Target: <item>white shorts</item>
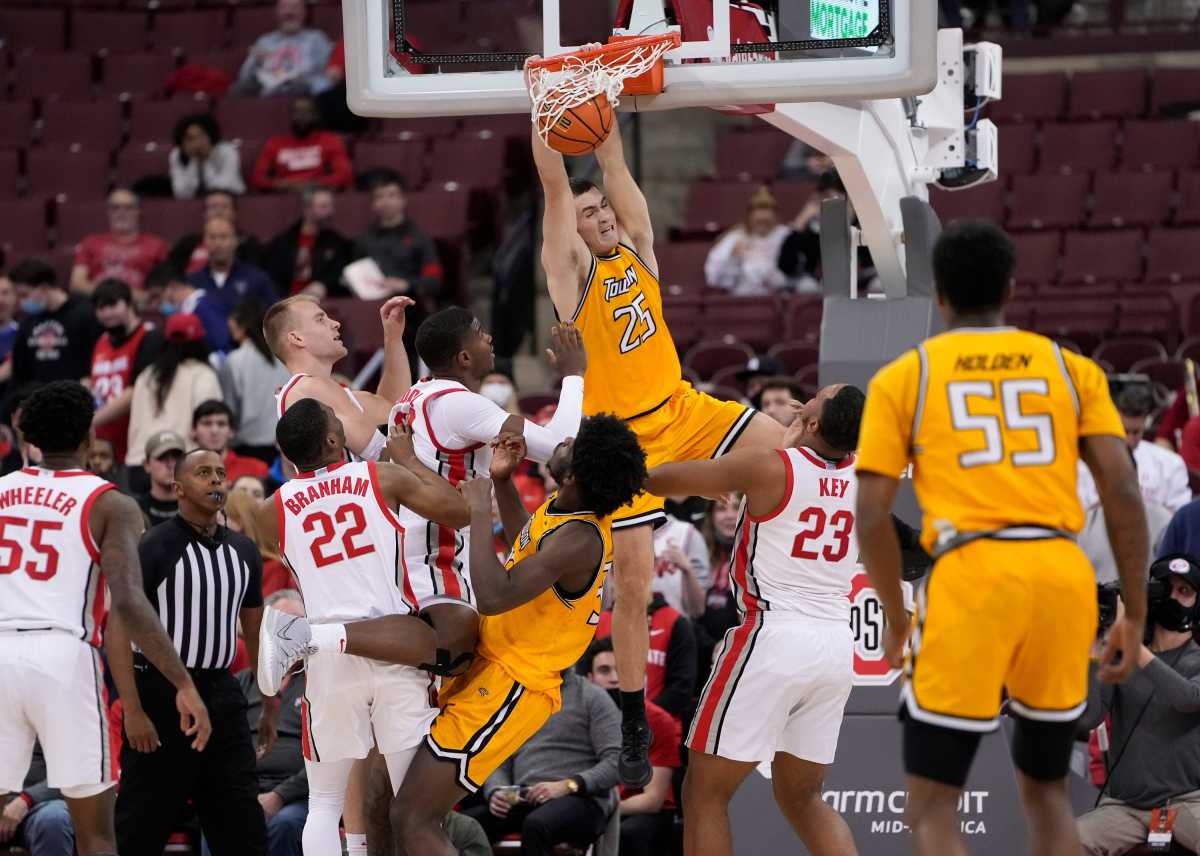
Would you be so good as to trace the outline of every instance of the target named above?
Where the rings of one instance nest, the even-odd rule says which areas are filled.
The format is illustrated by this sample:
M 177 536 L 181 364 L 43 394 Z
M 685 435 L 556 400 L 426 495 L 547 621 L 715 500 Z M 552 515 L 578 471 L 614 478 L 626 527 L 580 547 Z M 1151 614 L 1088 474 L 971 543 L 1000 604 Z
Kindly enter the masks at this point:
M 794 613 L 769 611 L 748 614 L 740 626 L 728 630 L 719 648 L 686 742 L 689 749 L 737 761 L 759 763 L 772 760 L 779 751 L 813 763 L 830 764 L 834 760 L 844 709 L 853 684 L 853 639 L 848 622 L 814 619 Z
M 19 792 L 29 770 L 35 739 L 39 740 L 46 760 L 48 785 L 57 788 L 71 788 L 109 784 L 115 780 L 114 760 L 108 728 L 106 694 L 99 652 L 95 648 L 63 631 L 0 632 L 0 792 Z
M 332 654 L 317 654 L 307 659 L 307 683 L 301 706 L 302 718 L 302 749 L 306 760 L 318 762 L 336 761 L 348 758 L 365 758 L 373 744 L 384 754 L 402 751 L 421 743 L 438 711 L 430 703 L 431 678 L 428 673 L 406 666 L 385 664 L 355 656 Z

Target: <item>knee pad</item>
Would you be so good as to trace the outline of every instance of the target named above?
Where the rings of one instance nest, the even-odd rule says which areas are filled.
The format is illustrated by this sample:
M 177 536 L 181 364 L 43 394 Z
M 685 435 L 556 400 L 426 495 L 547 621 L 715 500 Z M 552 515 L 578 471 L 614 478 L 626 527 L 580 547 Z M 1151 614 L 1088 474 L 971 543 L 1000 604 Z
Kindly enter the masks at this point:
M 983 734 L 924 723 L 904 713 L 902 717 L 903 723 L 903 747 L 904 765 L 906 773 L 961 789 L 964 785 L 980 741 Z
M 115 786 L 115 780 L 110 782 L 87 785 L 64 787 L 60 789 L 63 796 L 69 799 L 85 799 L 96 796 Z
M 452 677 L 465 671 L 474 658 L 474 651 L 466 651 L 453 658 L 450 649 L 436 648 L 434 663 L 420 663 L 417 668 L 442 677 Z
M 1016 724 L 1012 750 L 1012 756 L 1015 766 L 1024 774 L 1037 781 L 1053 781 L 1064 778 L 1069 772 L 1070 759 L 1077 728 L 1076 720 L 1061 722 L 1035 720 L 1014 714 Z

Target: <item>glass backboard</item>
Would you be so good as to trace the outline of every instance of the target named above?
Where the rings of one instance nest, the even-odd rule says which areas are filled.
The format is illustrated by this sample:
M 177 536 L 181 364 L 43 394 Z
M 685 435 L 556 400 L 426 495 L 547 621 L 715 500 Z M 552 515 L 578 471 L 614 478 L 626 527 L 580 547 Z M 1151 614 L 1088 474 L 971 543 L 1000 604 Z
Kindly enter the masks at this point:
M 662 94 L 621 98 L 620 109 L 631 110 L 896 97 L 929 92 L 936 79 L 936 4 L 927 0 L 659 0 L 415 0 L 346 0 L 343 5 L 349 104 L 360 115 L 402 117 L 529 112 L 530 106 L 520 68 L 529 54 L 555 55 L 590 42 L 604 42 L 614 34 L 651 34 L 678 28 L 683 38 L 680 48 L 667 54 Z

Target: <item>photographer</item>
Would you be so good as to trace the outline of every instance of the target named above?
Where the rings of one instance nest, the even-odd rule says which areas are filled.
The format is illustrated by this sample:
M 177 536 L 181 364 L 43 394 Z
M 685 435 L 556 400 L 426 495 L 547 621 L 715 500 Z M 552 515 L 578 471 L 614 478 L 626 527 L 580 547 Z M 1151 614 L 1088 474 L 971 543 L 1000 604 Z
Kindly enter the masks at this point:
M 1152 814 L 1156 809 L 1172 812 L 1174 840 L 1195 851 L 1200 845 L 1200 715 L 1200 648 L 1191 635 L 1200 615 L 1197 593 L 1200 589 L 1200 564 L 1188 556 L 1177 554 L 1158 559 L 1151 567 L 1147 628 L 1150 642 L 1138 652 L 1138 670 L 1124 685 L 1101 685 L 1091 675 L 1087 710 L 1079 723 L 1085 731 L 1097 727 L 1107 715 L 1111 717 L 1106 784 L 1097 808 L 1077 820 L 1085 852 L 1091 856 L 1119 856 L 1146 842 Z

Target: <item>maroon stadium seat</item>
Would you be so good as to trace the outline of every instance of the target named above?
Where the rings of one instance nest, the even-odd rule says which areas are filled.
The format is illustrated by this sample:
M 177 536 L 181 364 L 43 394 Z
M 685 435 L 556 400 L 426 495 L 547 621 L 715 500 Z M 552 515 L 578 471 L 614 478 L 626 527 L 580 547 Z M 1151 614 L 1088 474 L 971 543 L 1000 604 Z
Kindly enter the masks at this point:
M 1200 171 L 1190 171 L 1179 174 L 1179 202 L 1172 221 L 1175 225 L 1191 225 L 1200 224 Z
M 215 115 L 225 138 L 265 140 L 274 135 L 288 133 L 290 125 L 291 100 L 284 98 L 224 98 L 217 104 Z
M 729 334 L 759 350 L 764 350 L 783 336 L 782 323 L 779 300 L 773 296 L 751 297 L 708 296 L 705 307 L 704 334 L 706 338 L 715 339 Z
M 1115 160 L 1116 148 L 1115 142 L 1117 127 L 1116 122 L 1051 123 L 1042 127 L 1040 166 L 1041 171 L 1077 172 L 1110 168 Z
M 821 321 L 823 313 L 823 299 L 816 295 L 797 295 L 792 297 L 786 309 L 785 336 L 790 340 L 811 341 L 815 342 L 819 337 Z
M 277 20 L 274 5 L 264 7 L 242 6 L 234 8 L 231 32 L 233 46 L 248 47 L 261 36 L 277 29 Z
M 1061 280 L 1063 284 L 1089 284 L 1127 281 L 1141 279 L 1143 233 L 1136 229 L 1105 232 L 1068 232 L 1065 237 Z
M 10 199 L 16 197 L 17 187 L 17 177 L 19 168 L 18 151 L 10 149 L 0 149 L 0 199 Z
M 1016 233 L 1011 236 L 1015 248 L 1016 260 L 1014 279 L 1019 284 L 1032 284 L 1037 285 L 1055 282 L 1058 276 L 1058 265 L 1062 241 L 1060 233 L 1054 230 L 1044 230 L 1030 233 Z
M 941 222 L 945 224 L 964 218 L 983 218 L 1002 225 L 1004 218 L 1004 184 L 999 181 L 994 181 L 961 190 L 951 191 L 930 187 L 930 201 Z
M 330 316 L 342 323 L 342 334 L 351 353 L 363 357 L 367 357 L 383 346 L 383 335 L 378 313 L 382 301 L 365 301 L 353 298 L 335 298 L 324 302 Z
M 72 22 L 72 47 L 74 51 L 105 53 L 132 53 L 146 50 L 147 18 L 145 12 L 116 12 L 79 10 L 74 12 Z
M 355 147 L 353 160 L 355 172 L 361 175 L 371 170 L 380 168 L 393 170 L 399 174 L 407 190 L 418 189 L 424 185 L 428 171 L 428 141 L 422 138 L 408 141 L 360 141 Z
M 342 37 L 342 10 L 340 4 L 325 6 L 314 6 L 311 10 L 311 24 L 316 29 L 322 30 L 335 42 Z
M 372 222 L 369 193 L 346 192 L 339 195 L 335 201 L 335 212 L 333 218 L 334 228 L 347 237 L 353 239 L 362 234 Z M 413 209 L 410 197 L 409 204 L 409 210 Z
M 768 181 L 777 175 L 785 155 L 795 139 L 789 135 L 773 128 L 745 129 L 734 128 L 722 135 L 718 144 L 716 168 L 718 178 L 748 181 Z
M 107 191 L 109 184 L 108 168 L 111 154 L 107 151 L 91 150 L 74 150 L 54 147 L 33 149 L 27 153 L 27 169 L 31 192 L 48 196 L 64 194 L 73 201 L 93 200 L 100 197 Z
M 1181 121 L 1143 121 L 1126 122 L 1124 129 L 1122 168 L 1128 170 L 1150 171 L 1159 168 L 1184 169 L 1194 168 L 1200 155 L 1200 136 L 1195 122 Z
M 1191 359 L 1195 362 L 1200 362 L 1200 336 L 1194 335 L 1185 339 L 1177 348 L 1173 355 L 1175 359 L 1180 360 Z
M 1112 227 L 1157 225 L 1165 220 L 1169 212 L 1169 203 L 1174 176 L 1168 172 L 1138 173 L 1119 173 L 1101 172 L 1096 174 L 1093 192 L 1093 208 L 1087 224 L 1092 227 Z
M 1005 319 L 1008 324 L 1025 329 L 1033 329 L 1034 323 L 1034 313 L 1037 302 L 1035 298 L 1018 298 L 1011 301 L 1005 308 Z
M 40 137 L 42 145 L 64 147 L 76 145 L 101 151 L 112 151 L 120 145 L 122 133 L 122 103 L 115 99 L 108 99 L 100 101 L 74 102 L 70 101 L 50 101 L 43 107 L 43 125 Z
M 294 221 L 297 216 L 297 202 L 293 194 L 262 194 L 242 196 L 237 203 L 239 227 L 264 241 L 268 241 Z
M 226 47 L 228 42 L 227 13 L 224 9 L 163 13 L 155 14 L 150 34 L 150 40 L 159 51 L 179 49 L 186 54 L 216 51 Z M 243 49 L 240 56 L 246 56 Z
M 738 377 L 744 367 L 740 366 L 726 366 L 713 374 L 706 382 L 715 387 L 726 387 L 737 390 L 744 396 L 746 387 L 746 381 Z
M 106 202 L 102 200 L 93 200 L 56 206 L 55 237 L 55 247 L 72 247 L 88 234 L 107 231 Z M 149 228 L 149 223 L 143 217 L 142 225 Z
M 1003 85 L 1003 99 L 987 106 L 987 116 L 998 124 L 1005 122 L 1027 122 L 1039 120 L 1052 120 L 1061 117 L 1066 106 L 1067 86 L 1066 76 L 1060 72 L 1030 74 L 1015 74 L 1006 76 Z
M 19 200 L 0 200 L 0 244 L 10 256 L 10 261 L 14 250 L 24 252 L 43 252 L 47 246 L 46 206 L 45 199 L 39 198 Z
M 173 134 L 176 123 L 185 116 L 208 112 L 209 105 L 207 101 L 181 98 L 168 101 L 141 101 L 132 103 L 129 130 L 129 140 L 131 144 L 142 144 L 154 142 L 173 146 Z M 223 133 L 228 137 L 228 132 L 223 129 Z
M 1069 227 L 1079 225 L 1083 220 L 1088 187 L 1088 176 L 1084 173 L 1058 174 L 1049 173 L 1013 177 L 1012 194 L 1007 224 L 1010 229 L 1040 229 L 1050 227 Z
M 1127 371 L 1137 361 L 1152 359 L 1167 359 L 1168 353 L 1160 341 L 1149 337 L 1123 337 L 1102 342 L 1091 355 L 1094 360 L 1103 360 L 1121 372 Z
M 468 228 L 469 194 L 462 190 L 427 190 L 408 194 L 408 216 L 424 231 L 435 239 L 461 239 L 466 235 Z
M 1110 297 L 1116 294 L 1115 290 L 1103 293 L 1110 299 L 1084 300 L 1075 297 L 1049 298 L 1044 297 L 1038 300 L 1034 313 L 1032 329 L 1045 335 L 1069 338 L 1089 350 L 1114 329 L 1116 321 L 1115 316 L 1116 301 Z
M 1153 74 L 1150 99 L 1151 115 L 1158 115 L 1164 106 L 1185 103 L 1194 103 L 1200 90 L 1200 68 L 1188 67 L 1186 68 L 1156 68 Z
M 683 242 L 656 244 L 654 250 L 660 282 L 665 292 L 673 294 L 699 294 L 705 289 L 704 264 L 712 244 L 707 241 L 687 241 Z
M 663 314 L 669 326 L 677 351 L 684 351 L 700 338 L 703 324 L 703 298 L 695 295 L 686 295 L 676 296 L 664 293 L 663 302 Z M 700 376 L 693 371 L 697 378 Z
M 503 182 L 505 169 L 504 162 L 505 154 L 504 147 L 488 140 L 455 138 L 438 142 L 436 155 L 432 160 L 431 182 L 438 183 L 452 181 L 459 182 L 469 188 L 498 188 Z
M 9 44 L 20 51 L 53 52 L 64 50 L 66 27 L 64 9 L 0 8 L 0 28 Z
M 806 367 L 819 362 L 819 348 L 811 343 L 801 341 L 799 342 L 781 342 L 772 346 L 768 351 L 768 355 L 778 360 L 784 367 L 786 373 L 793 374 Z
M 13 76 L 15 97 L 86 99 L 92 96 L 92 58 L 84 54 L 68 53 L 17 55 Z
M 1134 372 L 1148 375 L 1152 381 L 1163 385 L 1169 390 L 1173 391 L 1182 387 L 1186 378 L 1186 370 L 1184 362 L 1178 359 L 1147 359 L 1136 364 L 1130 369 Z
M 1036 127 L 1031 124 L 1005 124 L 998 127 L 999 149 L 1004 164 L 1003 169 L 1010 174 L 1020 174 L 1033 172 L 1036 161 Z
M 0 148 L 23 148 L 30 144 L 31 131 L 33 124 L 33 105 L 29 100 L 24 101 L 0 102 Z
M 1135 117 L 1144 115 L 1147 96 L 1147 78 L 1143 68 L 1127 68 L 1074 73 L 1070 80 L 1068 119 L 1089 119 Z
M 801 369 L 794 375 L 797 383 L 801 389 L 802 397 L 806 400 L 813 398 L 818 392 L 820 387 L 819 378 L 819 366 L 815 365 L 811 365 Z
M 383 140 L 404 140 L 428 137 L 451 137 L 459 130 L 459 120 L 454 117 L 427 117 L 425 118 L 382 119 L 377 127 L 371 132 L 371 136 Z
M 163 89 L 163 85 L 176 66 L 173 57 L 165 53 L 147 53 L 115 54 L 106 58 L 104 64 L 102 90 L 114 95 L 125 94 L 144 96 L 158 95 Z
M 747 204 L 751 196 L 760 188 L 752 182 L 713 182 L 699 181 L 692 184 L 689 190 L 683 230 L 690 234 L 716 233 L 742 221 L 746 214 Z
M 160 236 L 170 245 L 185 234 L 200 233 L 203 223 L 203 200 L 145 199 L 141 203 L 141 224 L 144 229 Z
M 1149 236 L 1149 264 L 1146 276 L 1147 282 L 1171 282 L 1176 283 L 1200 279 L 1200 253 L 1196 252 L 1200 244 L 1200 228 L 1186 228 L 1182 229 L 1152 229 Z
M 754 350 L 748 345 L 731 336 L 722 336 L 721 338 L 704 340 L 690 348 L 685 355 L 682 362 L 694 371 L 703 379 L 708 380 L 720 369 L 730 366 L 744 366 L 754 355 Z

